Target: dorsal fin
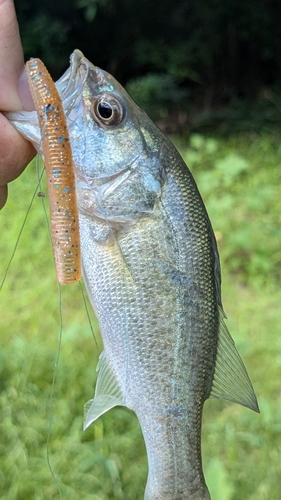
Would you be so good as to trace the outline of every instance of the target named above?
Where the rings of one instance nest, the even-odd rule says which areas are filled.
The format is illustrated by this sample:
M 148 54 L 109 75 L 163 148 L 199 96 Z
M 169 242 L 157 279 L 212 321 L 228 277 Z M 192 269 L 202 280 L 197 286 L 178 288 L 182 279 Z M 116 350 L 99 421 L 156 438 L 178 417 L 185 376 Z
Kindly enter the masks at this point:
M 98 365 L 97 366 L 97 370 L 99 370 L 94 398 L 88 401 L 84 406 L 84 430 L 95 420 L 101 415 L 113 407 L 119 405 L 125 405 L 125 399 L 122 390 L 117 381 L 115 375 L 110 366 L 103 351 L 100 356 Z
M 221 308 L 220 310 L 218 345 L 214 376 L 209 397 L 222 399 L 240 404 L 253 410 L 259 412 L 257 400 L 249 377 L 243 362 L 236 348 L 233 340 L 224 322 L 224 314 Z

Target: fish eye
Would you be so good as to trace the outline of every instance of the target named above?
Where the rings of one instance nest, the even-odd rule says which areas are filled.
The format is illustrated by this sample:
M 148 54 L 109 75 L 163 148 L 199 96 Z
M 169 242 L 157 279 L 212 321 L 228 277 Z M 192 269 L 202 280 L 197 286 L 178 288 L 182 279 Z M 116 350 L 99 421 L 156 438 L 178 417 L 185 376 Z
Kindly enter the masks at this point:
M 111 95 L 103 94 L 98 97 L 93 104 L 91 110 L 94 119 L 100 123 L 107 126 L 111 126 L 120 124 L 123 119 L 124 115 L 124 109 L 122 103 L 115 97 Z

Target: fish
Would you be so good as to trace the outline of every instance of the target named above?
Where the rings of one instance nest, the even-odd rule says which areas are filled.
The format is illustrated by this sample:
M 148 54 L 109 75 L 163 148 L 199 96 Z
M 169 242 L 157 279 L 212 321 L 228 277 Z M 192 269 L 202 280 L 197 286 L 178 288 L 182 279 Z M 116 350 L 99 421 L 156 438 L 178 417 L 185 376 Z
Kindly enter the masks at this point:
M 203 404 L 209 398 L 217 398 L 240 404 L 259 413 L 257 400 L 244 364 L 227 329 L 221 296 L 221 274 L 218 250 L 212 226 L 202 199 L 192 175 L 174 146 L 132 99 L 114 77 L 91 63 L 78 49 L 70 57 L 70 66 L 56 84 L 66 114 L 74 165 L 79 219 L 83 277 L 91 303 L 98 319 L 104 349 L 98 361 L 98 375 L 94 397 L 85 404 L 84 430 L 106 411 L 118 405 L 125 406 L 134 411 L 140 423 L 147 451 L 148 475 L 144 496 L 145 500 L 211 500 L 202 469 L 201 434 Z M 43 154 L 37 116 L 35 112 L 8 113 L 10 122 Z

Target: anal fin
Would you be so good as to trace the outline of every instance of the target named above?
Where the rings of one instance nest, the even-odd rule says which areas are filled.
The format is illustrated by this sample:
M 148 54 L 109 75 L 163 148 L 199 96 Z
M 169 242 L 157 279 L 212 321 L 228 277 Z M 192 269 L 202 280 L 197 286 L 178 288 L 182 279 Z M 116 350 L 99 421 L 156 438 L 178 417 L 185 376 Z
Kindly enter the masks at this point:
M 217 351 L 217 355 L 214 375 L 210 395 L 209 397 L 222 399 L 243 405 L 259 413 L 259 409 L 254 390 L 243 362 L 236 348 L 233 340 L 224 322 L 224 315 L 222 310 L 220 310 L 218 346 Z
M 94 398 L 88 401 L 84 406 L 84 430 L 101 415 L 113 407 L 119 405 L 125 405 L 125 399 L 122 390 L 117 381 L 114 373 L 107 360 L 104 351 L 100 356 L 97 368 L 99 372 L 97 380 Z

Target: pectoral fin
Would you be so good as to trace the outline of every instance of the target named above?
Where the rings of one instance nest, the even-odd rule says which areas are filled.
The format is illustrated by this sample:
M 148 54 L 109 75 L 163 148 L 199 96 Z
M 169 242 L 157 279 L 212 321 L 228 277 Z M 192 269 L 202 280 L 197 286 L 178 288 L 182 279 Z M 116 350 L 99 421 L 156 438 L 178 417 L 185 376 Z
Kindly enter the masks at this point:
M 84 430 L 94 421 L 105 412 L 115 406 L 120 405 L 125 405 L 125 399 L 122 390 L 117 381 L 115 375 L 110 366 L 107 360 L 104 351 L 100 357 L 97 369 L 99 372 L 96 385 L 95 396 L 84 405 Z
M 236 349 L 234 342 L 224 322 L 224 316 L 222 311 L 220 311 L 220 322 L 217 355 L 214 376 L 210 393 L 210 397 L 215 398 L 223 399 L 240 404 L 253 410 L 259 412 L 257 400 L 250 380 L 242 360 Z

